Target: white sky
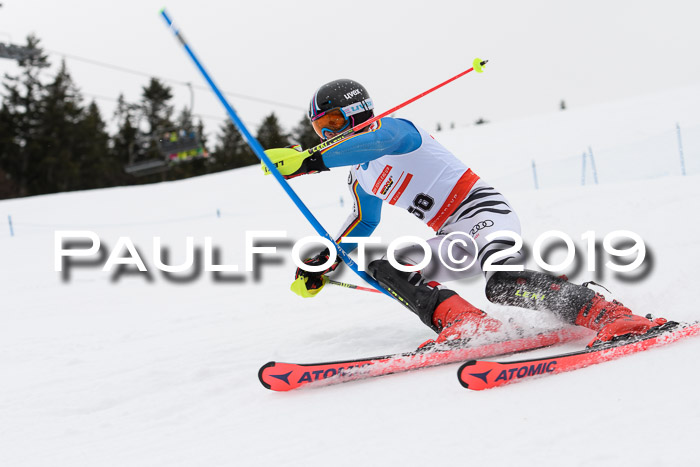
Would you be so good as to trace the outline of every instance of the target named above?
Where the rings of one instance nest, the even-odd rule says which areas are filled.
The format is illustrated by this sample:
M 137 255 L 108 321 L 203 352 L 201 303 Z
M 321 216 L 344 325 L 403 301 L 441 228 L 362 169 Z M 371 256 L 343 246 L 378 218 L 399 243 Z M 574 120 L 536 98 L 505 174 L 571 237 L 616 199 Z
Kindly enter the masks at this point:
M 205 83 L 158 13 L 164 5 L 221 90 L 284 103 L 296 108 L 274 106 L 232 96 L 230 102 L 253 131 L 264 116 L 274 109 L 288 130 L 300 120 L 315 88 L 327 81 L 346 76 L 366 85 L 380 113 L 470 67 L 474 56 L 491 60 L 483 75 L 470 74 L 401 110 L 396 116 L 408 118 L 432 131 L 439 120 L 444 125 L 468 126 L 480 117 L 497 121 L 557 110 L 562 98 L 572 108 L 700 82 L 700 61 L 696 58 L 700 42 L 700 1 L 632 1 L 495 1 L 395 0 L 368 2 L 335 2 L 312 0 L 247 1 L 135 0 L 110 1 L 66 0 L 4 0 L 0 13 L 0 40 L 23 44 L 28 33 L 36 33 L 45 49 L 65 54 L 69 70 L 86 97 L 96 96 L 106 120 L 111 118 L 117 96 L 122 91 L 128 100 L 137 101 L 148 78 L 90 64 L 70 57 L 79 57 L 195 85 L 194 114 L 202 114 L 209 133 L 216 132 L 226 113 L 210 91 L 201 90 Z M 167 81 L 173 88 L 178 109 L 190 103 L 188 87 Z M 0 73 L 17 71 L 9 60 L 0 60 Z M 57 65 L 61 54 L 51 54 L 50 59 Z

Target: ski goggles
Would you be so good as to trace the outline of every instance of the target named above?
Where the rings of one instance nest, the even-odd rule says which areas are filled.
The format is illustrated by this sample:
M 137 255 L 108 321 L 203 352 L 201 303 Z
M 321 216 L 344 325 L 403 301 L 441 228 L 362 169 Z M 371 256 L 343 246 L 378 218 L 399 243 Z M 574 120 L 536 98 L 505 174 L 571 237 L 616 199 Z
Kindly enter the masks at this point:
M 349 117 L 358 113 L 371 110 L 373 109 L 373 104 L 371 99 L 368 99 L 342 108 L 337 107 L 321 113 L 313 117 L 311 121 L 313 127 L 318 136 L 325 140 L 328 139 L 345 130 L 350 126 L 350 121 Z

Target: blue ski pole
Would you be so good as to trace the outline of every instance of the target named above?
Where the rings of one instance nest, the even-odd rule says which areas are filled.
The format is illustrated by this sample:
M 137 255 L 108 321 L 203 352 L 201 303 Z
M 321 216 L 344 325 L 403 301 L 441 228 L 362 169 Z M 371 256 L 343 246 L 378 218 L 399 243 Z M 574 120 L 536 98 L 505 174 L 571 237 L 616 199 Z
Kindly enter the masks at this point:
M 350 257 L 335 241 L 313 215 L 279 172 L 275 166 L 267 156 L 259 142 L 253 137 L 228 101 L 221 92 L 190 47 L 180 31 L 175 26 L 166 12 L 164 8 L 160 12 L 170 29 L 183 47 L 226 110 L 230 118 L 247 143 L 256 155 L 270 170 L 272 174 L 319 235 L 331 241 L 334 245 L 339 255 L 348 266 L 352 270 L 364 280 L 378 290 L 393 298 L 377 281 L 364 271 L 360 271 L 357 265 Z

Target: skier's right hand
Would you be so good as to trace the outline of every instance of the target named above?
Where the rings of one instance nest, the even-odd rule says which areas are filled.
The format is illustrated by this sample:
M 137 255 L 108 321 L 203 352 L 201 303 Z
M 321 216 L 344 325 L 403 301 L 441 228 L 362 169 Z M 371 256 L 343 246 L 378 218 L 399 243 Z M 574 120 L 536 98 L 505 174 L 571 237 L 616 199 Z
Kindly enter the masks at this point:
M 315 272 L 310 272 L 298 267 L 295 275 L 295 279 L 290 288 L 296 294 L 304 298 L 308 298 L 313 297 L 318 294 L 328 281 L 328 279 L 325 275 L 333 271 L 337 268 L 341 261 L 340 257 L 336 257 L 336 261 L 323 271 Z M 327 248 L 314 257 L 305 259 L 303 263 L 312 266 L 318 266 L 326 263 L 331 255 Z
M 311 156 L 308 151 L 300 152 L 296 147 L 288 148 L 279 148 L 266 150 L 265 153 L 280 173 L 286 179 L 294 178 L 301 175 L 315 173 L 329 170 L 324 163 L 321 154 L 317 153 Z M 271 171 L 264 162 L 261 162 L 262 169 L 265 175 L 269 175 Z

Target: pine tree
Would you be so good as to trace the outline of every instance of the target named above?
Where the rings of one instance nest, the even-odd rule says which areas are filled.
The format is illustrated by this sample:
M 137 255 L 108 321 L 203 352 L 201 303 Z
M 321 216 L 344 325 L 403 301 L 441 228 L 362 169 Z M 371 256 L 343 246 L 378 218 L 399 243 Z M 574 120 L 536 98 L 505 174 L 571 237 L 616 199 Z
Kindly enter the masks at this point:
M 44 154 L 41 159 L 39 176 L 33 189 L 33 193 L 48 193 L 75 190 L 79 188 L 81 161 L 78 153 L 78 129 L 83 117 L 83 110 L 81 104 L 82 99 L 63 61 L 53 81 L 46 86 L 46 92 L 41 104 L 39 128 L 35 142 L 42 146 Z
M 0 108 L 0 200 L 17 196 L 18 188 L 13 178 L 11 173 L 7 172 L 9 168 L 12 154 L 17 154 L 20 150 L 19 146 L 16 142 L 14 136 L 17 132 L 17 128 L 15 120 L 4 102 Z
M 77 138 L 75 151 L 80 167 L 79 189 L 89 189 L 120 185 L 126 183 L 121 163 L 109 147 L 109 136 L 99 110 L 96 103 L 92 101 L 84 112 L 80 123 L 77 129 Z
M 141 111 L 148 127 L 145 133 L 150 139 L 150 141 L 144 155 L 144 159 L 159 159 L 163 157 L 158 148 L 158 140 L 165 132 L 173 130 L 176 127 L 172 121 L 172 116 L 174 109 L 169 103 L 173 96 L 171 88 L 156 78 L 151 78 L 148 86 L 143 88 L 141 103 Z
M 21 149 L 20 145 L 16 137 L 19 133 L 18 122 L 12 110 L 3 102 L 0 111 L 0 199 L 10 198 L 18 195 L 19 189 L 15 180 L 16 172 L 12 170 L 17 161 L 16 156 L 20 154 Z
M 17 155 L 20 151 L 20 147 L 16 140 L 15 136 L 18 132 L 17 123 L 11 111 L 4 102 L 0 108 L 0 200 L 17 196 L 19 191 L 18 186 L 14 179 L 13 175 L 10 171 L 12 170 L 13 155 Z
M 137 157 L 137 145 L 140 133 L 138 127 L 138 105 L 130 104 L 125 101 L 123 94 L 119 94 L 118 103 L 114 115 L 117 125 L 117 132 L 112 138 L 112 153 L 119 163 L 123 166 L 136 162 Z
M 257 164 L 259 161 L 234 125 L 231 121 L 226 121 L 220 128 L 220 132 L 218 135 L 218 142 L 215 147 L 212 157 L 213 158 L 212 171 L 219 171 Z
M 45 150 L 37 143 L 41 108 L 41 101 L 46 91 L 39 78 L 40 70 L 49 65 L 47 57 L 39 46 L 39 39 L 30 34 L 27 39 L 27 47 L 37 52 L 25 59 L 19 61 L 21 72 L 20 76 L 11 76 L 5 73 L 3 85 L 5 92 L 0 118 L 0 169 L 4 174 L 6 191 L 12 186 L 12 196 L 26 196 L 31 194 L 38 181 L 41 162 Z
M 264 119 L 258 130 L 256 138 L 260 143 L 264 149 L 281 148 L 289 145 L 289 135 L 284 133 L 274 112 L 273 112 Z
M 168 103 L 173 97 L 171 88 L 156 78 L 151 78 L 148 86 L 142 88 L 142 112 L 148 126 L 147 134 L 152 136 L 158 133 L 172 129 L 173 125 L 172 120 L 173 106 Z

